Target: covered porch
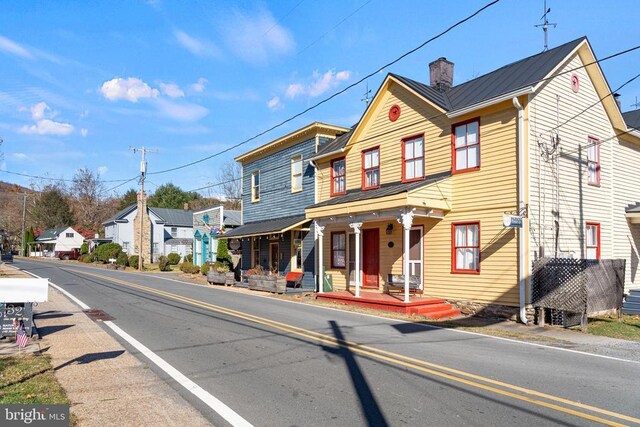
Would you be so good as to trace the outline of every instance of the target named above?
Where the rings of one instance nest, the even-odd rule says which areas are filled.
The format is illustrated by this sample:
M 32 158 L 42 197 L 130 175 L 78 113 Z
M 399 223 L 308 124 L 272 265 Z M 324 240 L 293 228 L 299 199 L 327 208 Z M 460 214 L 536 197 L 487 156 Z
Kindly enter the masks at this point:
M 451 197 L 450 179 L 447 175 L 413 183 L 403 183 L 366 191 L 357 191 L 316 204 L 306 210 L 307 218 L 314 219 L 317 254 L 318 298 L 326 298 L 323 294 L 328 291 L 333 297 L 354 303 L 375 304 L 390 307 L 401 306 L 403 310 L 420 300 L 424 304 L 429 298 L 418 297 L 429 292 L 424 288 L 427 257 L 425 242 L 431 229 L 442 220 L 450 209 Z M 396 290 L 400 295 L 390 295 Z

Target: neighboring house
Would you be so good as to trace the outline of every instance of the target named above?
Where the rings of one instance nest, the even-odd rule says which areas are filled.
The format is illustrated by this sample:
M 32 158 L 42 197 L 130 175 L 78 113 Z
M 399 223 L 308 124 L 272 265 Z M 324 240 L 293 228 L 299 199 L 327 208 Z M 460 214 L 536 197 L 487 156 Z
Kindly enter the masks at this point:
M 150 246 L 152 262 L 157 262 L 160 256 L 174 252 L 179 254 L 183 257 L 192 251 L 193 225 L 192 221 L 193 211 L 185 209 L 172 209 L 152 207 L 147 207 L 149 221 L 145 221 L 145 228 L 150 226 L 149 234 L 145 234 L 151 239 L 143 244 Z M 105 238 L 121 245 L 124 252 L 132 255 L 136 253 L 139 237 L 136 233 L 137 229 L 134 224 L 137 212 L 137 204 L 132 204 L 121 211 L 111 218 L 102 223 L 105 228 Z
M 36 256 L 55 257 L 57 252 L 66 252 L 80 248 L 84 241 L 84 237 L 71 227 L 62 227 L 53 229 L 47 229 L 38 236 L 35 241 L 28 243 L 30 249 L 29 256 Z
M 217 256 L 218 238 L 223 230 L 230 230 L 241 225 L 241 211 L 229 210 L 225 210 L 223 206 L 217 206 L 192 213 L 193 215 L 193 238 L 192 242 L 193 248 L 193 264 L 200 266 L 207 262 L 216 260 Z
M 311 159 L 318 166 L 318 201 L 306 209 L 306 218 L 316 223 L 319 273 L 332 275 L 334 289 L 381 291 L 391 274 L 405 274 L 407 282 L 416 282 L 425 295 L 460 301 L 520 308 L 522 317 L 530 300 L 529 278 L 532 260 L 541 255 L 627 259 L 626 287 L 638 285 L 638 225 L 634 205 L 640 201 L 640 134 L 626 125 L 586 38 L 582 38 L 513 63 L 462 84 L 453 86 L 453 64 L 442 57 L 430 64 L 430 85 L 389 73 L 351 135 L 328 144 Z M 503 214 L 529 212 L 520 231 L 503 226 Z
M 322 147 L 338 136 L 347 132 L 347 128 L 315 122 L 242 155 L 234 159 L 242 164 L 242 226 L 225 233 L 224 238 L 241 239 L 242 251 L 242 271 L 259 265 L 265 270 L 282 274 L 293 272 L 302 276 L 302 287 L 314 288 L 315 261 L 314 248 L 314 233 L 304 212 L 305 207 L 314 203 L 316 198 L 315 168 L 308 162 Z

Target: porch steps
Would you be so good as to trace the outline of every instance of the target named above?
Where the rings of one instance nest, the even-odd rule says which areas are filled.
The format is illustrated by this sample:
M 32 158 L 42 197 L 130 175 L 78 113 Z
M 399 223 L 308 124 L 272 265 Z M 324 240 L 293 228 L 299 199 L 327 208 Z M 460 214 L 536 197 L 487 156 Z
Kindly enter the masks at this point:
M 333 292 L 316 294 L 316 299 L 328 300 L 336 302 L 379 310 L 418 315 L 431 319 L 440 319 L 458 316 L 461 312 L 441 298 L 425 297 L 412 296 L 410 302 L 405 303 L 402 298 L 379 293 L 369 292 L 362 292 L 360 297 L 356 298 L 353 293 L 346 291 L 337 291 Z

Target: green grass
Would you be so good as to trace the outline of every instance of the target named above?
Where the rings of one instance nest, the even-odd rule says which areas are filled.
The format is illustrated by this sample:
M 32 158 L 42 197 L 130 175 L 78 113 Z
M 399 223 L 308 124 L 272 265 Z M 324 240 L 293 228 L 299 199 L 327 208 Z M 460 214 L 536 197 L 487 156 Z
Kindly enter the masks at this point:
M 640 341 L 640 316 L 623 315 L 622 321 L 618 321 L 616 316 L 612 317 L 608 316 L 589 318 L 588 333 L 596 335 L 629 340 Z
M 27 403 L 40 404 L 68 404 L 69 402 L 62 388 L 55 378 L 49 356 L 41 356 L 23 355 L 0 359 L 0 404 L 23 404 Z

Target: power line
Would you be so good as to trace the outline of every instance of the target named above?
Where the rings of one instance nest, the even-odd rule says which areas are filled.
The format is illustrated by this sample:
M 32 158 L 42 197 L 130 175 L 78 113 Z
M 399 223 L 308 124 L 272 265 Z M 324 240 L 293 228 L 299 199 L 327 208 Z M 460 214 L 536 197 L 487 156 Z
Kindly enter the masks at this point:
M 44 180 L 63 182 L 76 182 L 72 179 L 54 178 L 41 176 L 26 174 L 5 170 L 0 170 L 0 172 L 25 177 Z M 102 180 L 97 182 L 108 183 L 122 182 L 126 180 Z
M 296 114 L 257 134 L 221 151 L 195 161 L 171 168 L 156 172 L 151 172 L 147 175 L 155 175 L 179 170 L 206 161 L 237 148 L 262 136 L 278 128 L 315 109 L 342 94 L 383 70 L 400 61 L 406 57 L 414 53 L 433 41 L 441 37 L 457 27 L 470 20 L 485 10 L 499 2 L 501 0 L 494 0 L 487 4 L 470 15 L 450 26 L 441 32 L 414 48 L 404 53 L 395 59 L 387 63 L 353 83 L 338 91 L 326 98 Z

